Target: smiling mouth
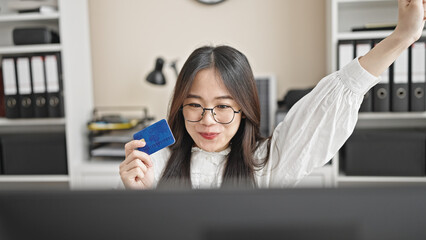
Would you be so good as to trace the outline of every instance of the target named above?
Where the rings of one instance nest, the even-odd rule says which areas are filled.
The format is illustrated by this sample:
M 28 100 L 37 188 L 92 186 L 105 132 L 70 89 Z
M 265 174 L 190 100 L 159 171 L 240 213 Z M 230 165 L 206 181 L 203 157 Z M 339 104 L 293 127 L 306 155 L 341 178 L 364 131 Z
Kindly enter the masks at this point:
M 201 136 L 206 139 L 211 140 L 215 138 L 220 134 L 218 133 L 200 133 Z

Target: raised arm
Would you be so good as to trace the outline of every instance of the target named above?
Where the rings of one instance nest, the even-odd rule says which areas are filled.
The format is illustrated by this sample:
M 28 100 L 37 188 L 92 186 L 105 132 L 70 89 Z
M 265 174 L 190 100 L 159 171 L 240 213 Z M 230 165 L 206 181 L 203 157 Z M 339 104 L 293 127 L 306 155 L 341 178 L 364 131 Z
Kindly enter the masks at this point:
M 378 44 L 369 52 L 364 56 L 359 59 L 361 66 L 373 75 L 378 76 L 383 72 L 395 61 L 398 56 L 412 44 L 420 38 L 425 24 L 425 0 L 399 0 L 398 3 L 399 7 L 398 22 L 396 29 L 392 34 Z
M 421 36 L 425 22 L 425 0 L 399 0 L 399 8 L 398 25 L 394 32 L 364 56 L 351 62 L 340 70 L 322 79 L 313 90 L 292 107 L 284 120 L 275 130 L 271 141 L 270 158 L 266 172 L 271 172 L 270 176 L 259 177 L 259 186 L 292 186 L 316 168 L 322 166 L 334 156 L 353 132 L 358 118 L 358 111 L 363 99 L 364 94 L 379 81 L 378 76 L 395 61 L 399 55 Z

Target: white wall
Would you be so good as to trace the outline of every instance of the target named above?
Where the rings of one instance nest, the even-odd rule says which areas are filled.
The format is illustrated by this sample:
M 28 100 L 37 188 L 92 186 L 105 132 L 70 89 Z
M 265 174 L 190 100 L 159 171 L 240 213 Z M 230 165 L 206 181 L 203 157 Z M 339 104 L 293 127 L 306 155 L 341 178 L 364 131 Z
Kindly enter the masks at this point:
M 209 6 L 203 5 L 193 0 L 89 0 L 94 87 L 94 106 L 120 106 L 129 105 L 133 106 L 144 105 L 149 107 L 149 111 L 158 118 L 165 117 L 175 78 L 174 72 L 168 67 L 164 68 L 169 84 L 165 87 L 152 86 L 145 81 L 146 74 L 153 69 L 156 56 L 161 56 L 168 60 L 178 59 L 178 69 L 182 66 L 189 54 L 196 48 L 207 44 L 212 45 L 225 44 L 233 46 L 246 54 L 252 66 L 254 73 L 275 73 L 278 81 L 277 95 L 280 99 L 289 88 L 306 87 L 316 84 L 326 73 L 326 51 L 325 0 L 227 0 L 219 5 Z

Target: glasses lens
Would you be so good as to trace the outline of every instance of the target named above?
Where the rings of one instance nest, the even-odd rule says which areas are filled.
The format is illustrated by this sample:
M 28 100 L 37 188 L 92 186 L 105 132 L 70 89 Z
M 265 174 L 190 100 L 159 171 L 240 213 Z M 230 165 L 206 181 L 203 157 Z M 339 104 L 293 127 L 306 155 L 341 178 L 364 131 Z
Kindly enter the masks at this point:
M 195 105 L 189 104 L 191 105 L 185 105 L 183 108 L 183 112 L 184 118 L 188 121 L 196 122 L 197 121 L 201 120 L 203 111 L 203 108 L 199 105 Z
M 219 123 L 229 123 L 233 120 L 234 116 L 234 110 L 229 106 L 223 105 L 219 105 L 214 108 L 214 116 L 215 120 Z

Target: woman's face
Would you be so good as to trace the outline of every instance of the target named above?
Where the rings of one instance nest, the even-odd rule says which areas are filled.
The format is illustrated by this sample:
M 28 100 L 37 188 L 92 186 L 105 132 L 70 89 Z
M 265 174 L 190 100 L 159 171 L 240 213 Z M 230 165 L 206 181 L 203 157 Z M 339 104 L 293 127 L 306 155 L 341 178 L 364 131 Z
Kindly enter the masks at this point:
M 237 131 L 240 125 L 242 113 L 236 113 L 232 122 L 228 124 L 221 124 L 215 121 L 210 110 L 206 110 L 201 121 L 197 122 L 193 122 L 185 121 L 185 126 L 187 131 L 194 141 L 197 147 L 209 152 L 217 152 L 226 149 L 229 145 L 230 141 Z M 240 107 L 230 95 L 221 78 L 220 74 L 213 68 L 200 70 L 196 75 L 187 97 L 184 101 L 183 105 L 190 104 L 194 106 L 200 105 L 204 108 L 213 108 L 220 105 L 222 108 L 223 105 L 230 106 L 236 111 L 240 111 Z

